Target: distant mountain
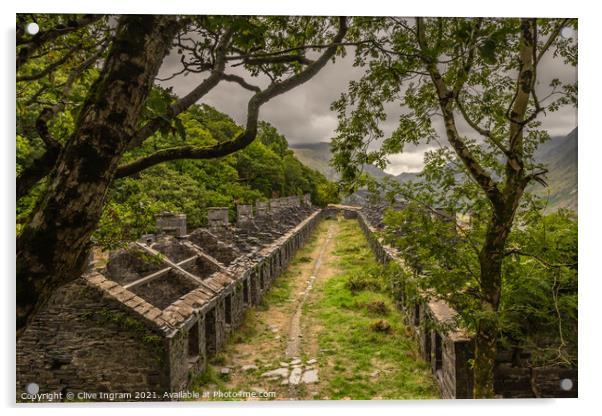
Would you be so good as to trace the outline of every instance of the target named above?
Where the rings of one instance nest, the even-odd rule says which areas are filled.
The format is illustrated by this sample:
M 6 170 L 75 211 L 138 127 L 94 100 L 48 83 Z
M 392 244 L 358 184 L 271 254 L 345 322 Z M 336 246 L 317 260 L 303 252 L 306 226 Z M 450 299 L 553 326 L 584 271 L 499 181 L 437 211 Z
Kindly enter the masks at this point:
M 577 211 L 577 146 L 578 132 L 576 128 L 566 136 L 554 137 L 538 147 L 534 157 L 536 161 L 545 165 L 549 171 L 547 179 L 548 186 L 545 188 L 537 183 L 530 186 L 529 191 L 546 198 L 549 191 L 549 210 L 553 211 L 559 208 L 569 208 Z M 329 164 L 331 156 L 329 143 L 325 142 L 290 145 L 296 156 L 302 163 L 322 173 L 330 180 L 338 180 L 338 174 Z M 393 177 L 402 184 L 417 178 L 418 173 L 410 172 L 403 172 L 397 175 L 391 175 L 374 166 L 364 166 L 364 170 L 376 178 L 382 178 L 386 176 Z
M 298 144 L 290 144 L 289 147 L 294 151 L 295 155 L 303 164 L 320 172 L 332 181 L 338 180 L 339 176 L 333 167 L 329 165 L 331 159 L 330 144 L 326 142 L 318 142 L 320 143 Z M 378 179 L 382 178 L 386 176 L 391 176 L 379 168 L 371 165 L 365 165 L 363 170 Z
M 419 172 L 403 172 L 395 176 L 395 178 L 398 182 L 403 183 L 404 183 L 417 180 L 421 180 L 418 176 Z
M 299 144 L 289 144 L 289 148 L 293 151 L 297 159 L 306 166 L 316 170 L 326 176 L 329 180 L 334 181 L 338 180 L 337 172 L 329 164 L 331 155 L 329 142 L 320 142 L 319 143 Z
M 578 129 L 576 128 L 566 136 L 554 137 L 538 147 L 534 156 L 536 161 L 545 165 L 548 170 L 547 179 L 548 187 L 545 188 L 539 184 L 532 185 L 529 190 L 534 193 L 543 197 L 547 197 L 549 192 L 549 206 L 550 210 L 555 210 L 559 208 L 569 208 L 577 211 L 578 189 Z

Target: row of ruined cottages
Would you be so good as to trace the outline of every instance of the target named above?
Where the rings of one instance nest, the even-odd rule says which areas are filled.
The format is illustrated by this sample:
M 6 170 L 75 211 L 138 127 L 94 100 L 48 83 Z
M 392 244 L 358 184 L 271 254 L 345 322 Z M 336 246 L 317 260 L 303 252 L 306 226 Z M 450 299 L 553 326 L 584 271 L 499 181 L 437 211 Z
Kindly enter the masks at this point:
M 418 301 L 401 291 L 397 303 L 411 332 L 418 343 L 421 357 L 430 364 L 433 376 L 443 398 L 450 399 L 466 399 L 473 398 L 473 371 L 471 365 L 474 349 L 474 337 L 469 331 L 458 327 L 454 319 L 457 312 L 444 301 L 427 296 Z M 494 388 L 498 398 L 546 398 L 578 397 L 578 368 L 556 366 L 532 367 L 529 362 L 530 351 L 524 351 L 517 357 L 515 352 L 500 350 L 497 356 L 494 373 Z M 373 252 L 379 261 L 386 264 L 393 263 L 405 267 L 402 257 L 395 248 L 385 244 L 380 236 L 383 225 L 382 221 L 383 213 L 389 206 L 381 204 L 377 206 L 366 206 L 359 210 L 354 210 L 352 215 L 356 216 Z M 403 209 L 403 203 L 390 207 L 394 209 Z
M 241 324 L 246 308 L 257 304 L 300 247 L 305 243 L 324 212 L 312 206 L 309 195 L 274 199 L 251 206 L 239 205 L 236 211 L 236 221 L 231 225 L 228 208 L 209 208 L 208 213 L 208 226 L 187 233 L 185 215 L 165 213 L 157 217 L 157 234 L 144 236 L 126 248 L 111 252 L 104 265 L 94 261 L 86 274 L 58 290 L 17 342 L 17 398 L 32 383 L 38 384 L 40 393 L 62 393 L 62 398 L 82 392 L 147 392 L 145 399 L 162 399 L 165 392 L 179 392 L 187 388 L 196 375 L 204 371 L 209 358 L 221 350 L 229 334 Z
M 105 265 L 92 267 L 85 275 L 59 290 L 17 342 L 17 397 L 30 382 L 39 385 L 40 393 L 115 392 L 149 392 L 143 399 L 162 399 L 164 392 L 177 392 L 186 389 L 195 376 L 205 369 L 208 359 L 222 348 L 229 334 L 241 324 L 245 309 L 257 304 L 300 247 L 304 244 L 322 218 L 335 216 L 342 212 L 345 217 L 357 219 L 377 259 L 383 263 L 404 263 L 398 252 L 379 238 L 383 208 L 331 206 L 323 210 L 312 207 L 309 196 L 276 199 L 253 206 L 237 206 L 236 223 L 230 225 L 228 208 L 211 208 L 208 213 L 209 226 L 187 233 L 185 215 L 167 213 L 157 217 L 157 234 L 144 236 L 126 248 L 111 253 Z M 474 348 L 474 340 L 469 332 L 451 325 L 456 313 L 446 302 L 425 297 L 423 301 L 417 301 L 402 294 L 396 301 L 419 346 L 421 357 L 431 365 L 433 375 L 443 398 L 454 399 L 472 398 L 473 378 L 470 362 Z M 537 397 L 577 397 L 577 369 L 557 367 L 532 368 L 524 365 L 525 357 L 513 357 L 503 350 L 496 361 L 495 390 L 499 397 L 512 398 Z

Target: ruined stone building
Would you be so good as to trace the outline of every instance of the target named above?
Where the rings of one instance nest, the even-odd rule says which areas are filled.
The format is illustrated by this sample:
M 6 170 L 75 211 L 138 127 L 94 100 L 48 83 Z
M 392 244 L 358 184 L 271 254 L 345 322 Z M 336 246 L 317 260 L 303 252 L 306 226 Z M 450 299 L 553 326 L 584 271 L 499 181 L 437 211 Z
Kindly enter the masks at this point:
M 112 252 L 105 267 L 92 269 L 82 277 L 57 291 L 44 310 L 39 313 L 17 343 L 17 393 L 22 392 L 27 384 L 34 382 L 40 386 L 40 392 L 150 392 L 146 399 L 160 399 L 163 392 L 175 392 L 185 389 L 194 375 L 203 371 L 209 357 L 221 349 L 230 333 L 241 324 L 245 310 L 259 301 L 296 252 L 306 241 L 321 217 L 322 211 L 313 207 L 307 196 L 280 198 L 252 206 L 238 206 L 236 224 L 230 224 L 228 208 L 210 208 L 208 212 L 208 227 L 187 232 L 185 216 L 166 213 L 157 217 L 158 234 L 144 236 L 124 249 Z

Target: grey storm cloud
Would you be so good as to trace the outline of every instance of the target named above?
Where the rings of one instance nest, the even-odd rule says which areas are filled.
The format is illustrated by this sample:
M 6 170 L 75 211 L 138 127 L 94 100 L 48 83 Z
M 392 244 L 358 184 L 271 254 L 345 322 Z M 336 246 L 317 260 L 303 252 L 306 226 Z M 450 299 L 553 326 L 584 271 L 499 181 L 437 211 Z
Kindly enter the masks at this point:
M 287 139 L 290 144 L 328 142 L 333 137 L 337 124 L 336 114 L 330 110 L 331 103 L 340 97 L 341 93 L 347 90 L 350 81 L 361 79 L 364 69 L 353 66 L 353 54 L 351 50 L 348 55 L 330 63 L 309 81 L 291 91 L 274 98 L 260 108 L 260 119 L 267 121 L 279 130 Z M 210 105 L 233 118 L 238 124 L 245 125 L 247 103 L 252 93 L 236 84 L 223 81 L 199 101 Z M 390 156 L 386 171 L 393 174 L 404 172 L 414 172 L 422 170 L 424 153 L 434 148 L 435 144 L 423 144 L 416 146 L 406 146 L 403 153 Z M 576 81 L 577 69 L 564 64 L 561 59 L 553 57 L 549 54 L 544 57 L 539 68 L 540 90 L 544 91 L 552 78 L 557 78 L 568 83 Z M 570 107 L 565 107 L 554 113 L 542 115 L 538 118 L 553 137 L 566 134 L 577 126 L 577 109 Z M 179 96 L 183 96 L 201 82 L 205 76 L 191 73 L 186 76 L 181 75 L 167 81 L 160 81 L 161 86 L 173 87 L 173 92 Z M 388 119 L 380 125 L 387 136 L 394 130 L 401 108 L 395 104 L 386 104 Z M 159 78 L 164 78 L 181 69 L 178 54 L 172 53 L 165 60 L 159 73 Z M 435 119 L 433 123 L 442 145 L 447 144 L 441 119 Z M 457 125 L 461 133 L 469 136 L 475 133 L 460 119 Z M 245 70 L 240 67 L 227 69 L 227 72 L 245 76 Z M 267 79 L 259 77 L 252 81 L 259 86 L 267 86 Z
M 289 92 L 274 98 L 260 108 L 260 118 L 274 125 L 287 139 L 292 144 L 321 142 L 329 140 L 337 126 L 336 114 L 330 111 L 330 106 L 347 88 L 349 81 L 360 78 L 363 72 L 361 68 L 354 68 L 352 64 L 353 58 L 349 55 L 329 64 L 310 80 Z M 208 104 L 227 114 L 240 124 L 244 124 L 246 116 L 246 105 L 252 93 L 234 83 L 222 82 L 200 101 Z M 162 86 L 172 86 L 174 93 L 182 97 L 205 77 L 197 74 L 191 74 L 185 77 L 180 76 L 168 81 L 161 82 Z M 162 67 L 158 77 L 162 78 L 181 69 L 179 61 L 173 53 L 167 58 Z M 239 67 L 226 70 L 239 75 L 245 75 L 245 70 Z M 259 85 L 265 84 L 266 79 L 259 78 L 252 81 Z

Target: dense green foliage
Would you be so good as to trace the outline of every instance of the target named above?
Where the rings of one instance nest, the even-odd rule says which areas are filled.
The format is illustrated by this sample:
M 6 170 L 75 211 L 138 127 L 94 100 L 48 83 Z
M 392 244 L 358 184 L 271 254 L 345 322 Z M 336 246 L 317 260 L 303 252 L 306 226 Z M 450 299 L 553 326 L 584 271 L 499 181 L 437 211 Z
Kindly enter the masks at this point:
M 253 204 L 257 201 L 279 196 L 311 194 L 313 203 L 323 206 L 328 203 L 337 201 L 338 196 L 336 186 L 319 173 L 304 166 L 294 157 L 285 139 L 273 126 L 263 122 L 256 140 L 243 150 L 222 158 L 206 160 L 180 160 L 164 163 L 148 169 L 136 176 L 117 180 L 112 188 L 96 237 L 101 245 L 110 247 L 154 230 L 154 215 L 163 211 L 181 212 L 186 214 L 189 228 L 193 229 L 205 224 L 207 207 L 224 206 L 234 208 L 234 204 Z M 207 145 L 226 140 L 241 129 L 227 116 L 206 105 L 193 106 L 180 117 L 186 133 L 186 142 L 201 145 Z M 137 158 L 163 148 L 174 146 L 184 139 L 176 132 L 154 135 L 141 146 L 128 154 L 124 160 Z
M 85 98 L 86 93 L 98 75 L 98 70 L 94 68 L 82 68 L 81 76 L 75 80 L 69 82 L 69 72 L 62 69 L 56 71 L 50 76 L 27 82 L 16 83 L 16 173 L 17 177 L 27 168 L 38 163 L 38 158 L 42 157 L 46 149 L 45 145 L 36 130 L 36 122 L 41 112 L 48 108 L 56 107 L 62 110 L 48 126 L 49 131 L 52 136 L 59 144 L 64 145 L 73 131 L 76 116 Z M 27 195 L 17 199 L 16 217 L 18 234 L 22 226 L 26 222 L 36 203 L 46 189 L 46 178 L 43 178 Z M 47 55 L 27 64 L 28 71 L 34 73 L 41 71 L 56 59 L 55 55 L 60 55 L 58 46 L 57 51 L 48 53 Z M 70 96 L 68 100 L 62 97 L 65 88 L 69 91 Z M 74 59 L 80 55 L 76 53 Z
M 495 316 L 499 334 L 498 342 L 501 349 L 512 351 L 526 350 L 532 353 L 531 365 L 575 365 L 577 361 L 577 223 L 575 212 L 560 210 L 552 214 L 544 215 L 535 202 L 523 208 L 509 238 L 502 271 L 503 289 L 499 309 Z M 391 287 L 404 287 L 410 302 L 430 297 L 445 300 L 459 312 L 456 326 L 474 330 L 483 313 L 479 295 L 479 249 L 485 237 L 485 227 L 482 218 L 487 215 L 488 205 L 472 206 L 470 215 L 459 214 L 461 204 L 449 204 L 454 198 L 449 196 L 448 203 L 436 210 L 432 209 L 437 189 L 427 183 L 412 186 L 412 194 L 401 186 L 400 192 L 412 198 L 405 209 L 385 211 L 384 239 L 399 250 L 411 272 L 394 271 L 391 275 Z M 454 183 L 462 183 L 457 176 Z M 456 189 L 450 195 L 460 192 Z
M 250 204 L 273 197 L 293 195 L 311 194 L 312 202 L 321 206 L 338 201 L 338 191 L 334 183 L 330 182 L 321 174 L 304 166 L 295 158 L 284 137 L 274 127 L 262 121 L 256 140 L 245 149 L 222 158 L 205 160 L 178 160 L 157 165 L 133 177 L 116 180 L 111 188 L 101 221 L 95 236 L 96 242 L 104 247 L 115 247 L 154 229 L 154 215 L 163 211 L 186 212 L 189 228 L 201 227 L 206 221 L 206 208 L 214 206 L 227 206 L 233 208 L 235 204 Z M 183 144 L 209 145 L 225 141 L 242 130 L 231 118 L 207 105 L 195 105 L 179 116 L 177 123 L 169 125 L 145 141 L 143 145 L 127 153 L 124 158 L 124 163 L 163 149 Z M 39 139 L 30 140 L 17 135 L 17 172 L 37 154 L 42 151 L 43 145 Z M 17 210 L 18 231 L 19 224 L 27 219 L 45 185 L 42 181 L 30 194 L 18 201 Z M 156 88 L 149 99 L 145 111 L 148 118 L 158 114 L 173 98 L 168 90 Z M 73 116 L 67 111 L 61 122 L 51 125 L 56 135 L 64 141 L 73 128 Z

